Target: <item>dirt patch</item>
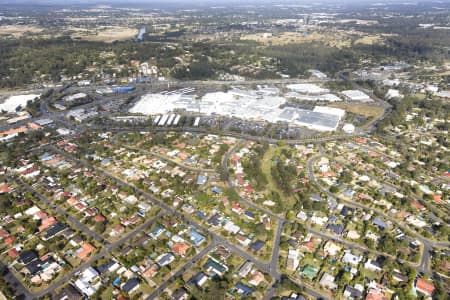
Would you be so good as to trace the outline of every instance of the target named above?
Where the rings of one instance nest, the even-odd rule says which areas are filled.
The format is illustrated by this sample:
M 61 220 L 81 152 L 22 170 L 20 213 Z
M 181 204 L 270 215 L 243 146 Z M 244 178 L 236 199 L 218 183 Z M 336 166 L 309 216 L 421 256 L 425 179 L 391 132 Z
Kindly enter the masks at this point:
M 6 25 L 4 26 L 0 26 L 0 36 L 3 35 L 11 35 L 15 37 L 16 38 L 18 38 L 22 36 L 27 33 L 33 34 L 34 33 L 39 33 L 43 31 L 45 29 L 36 26 L 20 25 Z

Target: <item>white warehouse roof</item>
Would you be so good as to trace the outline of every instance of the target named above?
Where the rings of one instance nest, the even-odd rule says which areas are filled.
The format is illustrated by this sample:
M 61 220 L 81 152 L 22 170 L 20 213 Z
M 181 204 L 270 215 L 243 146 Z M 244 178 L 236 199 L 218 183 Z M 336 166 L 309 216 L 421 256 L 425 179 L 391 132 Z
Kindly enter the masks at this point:
M 373 101 L 368 95 L 363 92 L 359 90 L 344 90 L 346 91 L 342 91 L 342 94 L 351 100 L 356 101 L 363 101 L 367 102 L 369 101 Z
M 322 106 L 315 106 L 314 110 L 312 111 L 327 114 L 329 114 L 339 116 L 339 118 L 342 118 L 345 114 L 345 110 L 337 108 Z
M 288 87 L 287 88 L 293 91 L 305 94 L 323 94 L 331 92 L 328 90 L 330 89 L 325 89 L 320 87 L 320 86 L 313 84 L 290 84 L 286 86 Z
M 263 120 L 274 123 L 281 121 L 311 128 L 316 130 L 325 131 L 329 131 L 336 130 L 340 120 L 344 116 L 345 111 L 337 108 L 321 107 L 316 107 L 314 111 L 301 109 L 291 107 L 279 108 L 286 103 L 286 99 L 278 94 L 273 95 L 276 90 L 272 89 L 260 89 L 247 91 L 245 90 L 234 89 L 230 93 L 218 92 L 208 93 L 198 100 L 195 96 L 174 94 L 169 95 L 165 94 L 148 94 L 142 97 L 129 111 L 133 113 L 139 113 L 151 115 L 163 115 L 157 124 L 161 125 L 167 121 L 162 119 L 175 109 L 178 109 L 200 113 L 208 115 L 220 115 L 245 119 L 258 120 Z

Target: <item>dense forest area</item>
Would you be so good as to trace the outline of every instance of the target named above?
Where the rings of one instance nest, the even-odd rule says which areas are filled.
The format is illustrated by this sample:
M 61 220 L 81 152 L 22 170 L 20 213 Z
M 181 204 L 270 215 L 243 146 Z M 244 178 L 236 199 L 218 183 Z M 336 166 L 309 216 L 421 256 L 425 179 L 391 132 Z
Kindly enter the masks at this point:
M 335 74 L 343 69 L 360 67 L 363 60 L 375 64 L 402 60 L 413 64 L 426 61 L 438 65 L 449 59 L 449 51 L 450 37 L 437 30 L 422 30 L 412 29 L 408 27 L 400 28 L 394 27 L 388 29 L 375 26 L 371 29 L 366 29 L 368 34 L 383 31 L 395 32 L 395 35 L 386 38 L 384 42 L 371 45 L 353 43 L 350 47 L 332 47 L 320 42 L 295 43 L 284 45 L 263 45 L 255 42 L 238 40 L 218 42 L 218 41 L 166 43 L 162 42 L 145 42 L 139 43 L 132 41 L 109 43 L 74 40 L 69 37 L 49 39 L 31 39 L 3 40 L 0 49 L 0 88 L 9 88 L 48 81 L 58 82 L 62 76 L 70 77 L 80 75 L 107 74 L 125 77 L 136 73 L 130 66 L 130 61 L 150 61 L 159 68 L 166 70 L 165 74 L 178 79 L 213 79 L 224 73 L 241 75 L 250 78 L 277 78 L 281 72 L 296 77 L 305 73 L 309 68 L 316 68 L 330 74 Z
M 99 42 L 77 41 L 73 40 L 68 37 L 45 40 L 23 40 L 3 41 L 0 50 L 0 87 L 12 88 L 31 83 L 37 78 L 58 82 L 62 75 L 69 76 L 76 76 L 82 73 L 88 73 L 87 68 L 94 68 L 110 74 L 114 72 L 119 76 L 128 75 L 128 70 L 127 66 L 120 70 L 113 70 L 116 66 L 127 65 L 133 60 L 146 61 L 153 57 L 157 60 L 160 67 L 166 66 L 171 67 L 177 63 L 172 59 L 180 52 L 175 48 L 168 48 L 161 44 L 155 43 L 140 43 L 128 42 L 109 44 Z

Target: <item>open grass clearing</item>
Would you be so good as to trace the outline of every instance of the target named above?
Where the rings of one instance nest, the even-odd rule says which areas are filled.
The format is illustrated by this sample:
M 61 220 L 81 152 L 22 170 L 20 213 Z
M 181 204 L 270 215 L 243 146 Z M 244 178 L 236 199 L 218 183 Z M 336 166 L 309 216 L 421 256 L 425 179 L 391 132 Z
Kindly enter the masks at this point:
M 366 117 L 378 117 L 382 115 L 384 111 L 382 107 L 375 106 L 364 104 L 359 104 L 349 103 L 340 102 L 336 103 L 333 103 L 329 105 L 329 107 L 340 108 L 345 110 L 348 112 Z
M 137 36 L 139 30 L 135 28 L 119 27 L 105 27 L 97 30 L 82 30 L 73 33 L 71 37 L 75 39 L 100 42 L 111 43 L 115 41 L 121 41 L 128 40 L 132 39 Z
M 266 152 L 263 157 L 261 166 L 261 170 L 266 177 L 268 182 L 266 190 L 267 192 L 274 191 L 280 195 L 282 200 L 287 202 L 286 206 L 289 207 L 293 206 L 295 204 L 295 200 L 292 195 L 286 196 L 277 186 L 273 179 L 271 174 L 271 170 L 273 163 L 272 161 L 273 157 L 277 155 L 284 148 L 289 148 L 287 147 L 280 147 L 271 145 Z
M 36 26 L 24 25 L 2 25 L 4 26 L 0 26 L 0 36 L 3 35 L 11 35 L 15 37 L 16 38 L 18 38 L 22 36 L 27 33 L 33 34 L 42 32 L 45 29 Z
M 306 34 L 302 32 L 281 32 L 283 33 L 271 34 L 261 33 L 255 34 L 251 34 L 245 35 L 240 38 L 242 40 L 248 40 L 255 41 L 267 45 L 280 45 L 293 44 L 315 42 L 320 42 L 330 46 L 339 48 L 348 47 L 351 45 L 351 41 L 350 37 L 342 33 L 326 33 L 314 32 Z

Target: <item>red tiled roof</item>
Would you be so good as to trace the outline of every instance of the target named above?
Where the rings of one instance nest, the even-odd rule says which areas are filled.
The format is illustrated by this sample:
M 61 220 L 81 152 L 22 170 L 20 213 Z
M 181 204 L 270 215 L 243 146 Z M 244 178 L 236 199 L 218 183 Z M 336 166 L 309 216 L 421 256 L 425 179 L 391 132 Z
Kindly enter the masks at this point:
M 158 268 L 156 264 L 154 264 L 151 266 L 141 274 L 145 277 L 150 277 L 150 278 L 154 276 L 156 274 L 157 270 L 157 268 Z
M 87 207 L 85 205 L 81 203 L 77 203 L 75 206 L 75 208 L 81 211 L 85 209 Z
M 442 196 L 438 194 L 437 194 L 433 196 L 434 201 L 440 204 L 441 204 L 443 203 Z
M 8 251 L 8 255 L 12 258 L 14 259 L 18 257 L 19 255 L 18 251 L 14 248 L 12 248 Z
M 69 198 L 67 201 L 70 205 L 74 205 L 78 202 L 77 199 L 72 197 L 73 198 Z
M 117 225 L 113 228 L 113 231 L 117 232 L 121 232 L 124 231 L 124 227 L 119 224 Z
M 9 236 L 4 239 L 5 244 L 10 245 L 15 241 L 15 238 L 13 236 Z
M 32 167 L 26 170 L 21 173 L 22 176 L 26 176 L 26 175 L 34 173 L 34 172 L 39 171 L 39 169 L 34 167 Z
M 355 137 L 355 140 L 360 143 L 362 144 L 366 144 L 367 143 L 366 139 L 358 137 Z
M 240 203 L 234 202 L 232 205 L 232 210 L 239 214 L 242 213 L 242 209 L 239 204 Z
M 6 131 L 2 132 L 0 132 L 0 137 L 9 136 L 7 135 L 17 134 L 19 133 L 28 131 L 28 129 L 24 126 L 20 126 L 22 127 L 10 129 Z
M 412 206 L 419 210 L 425 210 L 426 208 L 426 207 L 419 203 L 419 202 L 415 200 L 414 199 L 411 203 Z
M 58 222 L 57 221 L 54 217 L 51 217 L 44 219 L 41 221 L 41 225 L 38 228 L 39 232 L 41 232 L 53 225 L 54 225 Z
M 5 237 L 9 235 L 7 234 L 9 234 L 7 230 L 3 229 L 0 229 L 0 238 L 4 238 Z
M 372 289 L 370 289 L 367 293 L 365 300 L 385 300 L 385 298 L 382 292 Z
M 102 215 L 97 215 L 94 217 L 94 221 L 99 222 L 104 222 L 106 220 L 104 216 Z
M 245 192 L 252 192 L 255 190 L 250 186 L 245 186 L 244 188 Z
M 33 122 L 29 122 L 28 125 L 28 127 L 32 129 L 36 129 L 36 130 L 41 128 L 41 126 Z
M 362 193 L 358 195 L 358 198 L 362 199 L 369 200 L 370 198 L 368 195 L 364 194 L 362 194 Z
M 180 255 L 184 255 L 189 248 L 189 245 L 185 243 L 175 243 L 172 247 L 172 251 L 176 254 Z
M 322 172 L 322 176 L 325 177 L 335 177 L 336 175 L 333 171 L 329 171 L 327 172 Z
M 82 260 L 86 259 L 96 248 L 89 243 L 85 242 L 83 242 L 81 246 L 82 249 L 83 247 L 83 251 L 79 252 L 77 255 L 78 258 Z
M 434 293 L 435 288 L 433 283 L 421 278 L 420 278 L 416 280 L 416 289 L 417 289 L 430 295 Z
M 47 218 L 47 214 L 45 212 L 41 211 L 40 211 L 36 213 L 36 217 L 42 220 L 43 219 Z
M 9 193 L 12 189 L 7 186 L 2 186 L 0 189 L 0 193 Z

